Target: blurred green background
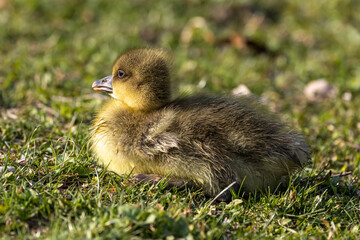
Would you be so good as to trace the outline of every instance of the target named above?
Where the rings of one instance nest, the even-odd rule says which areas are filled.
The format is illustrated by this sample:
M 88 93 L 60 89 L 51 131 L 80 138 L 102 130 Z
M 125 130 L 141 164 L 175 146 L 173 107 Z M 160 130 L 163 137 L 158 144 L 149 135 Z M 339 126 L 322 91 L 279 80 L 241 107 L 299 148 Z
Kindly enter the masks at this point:
M 0 0 L 0 163 L 22 169 L 23 175 L 21 179 L 3 180 L 2 193 L 18 190 L 19 186 L 36 177 L 34 172 L 51 174 L 55 178 L 69 174 L 78 176 L 81 169 L 73 166 L 95 167 L 95 161 L 86 148 L 89 126 L 96 112 L 108 97 L 92 91 L 91 86 L 93 81 L 110 74 L 113 62 L 122 51 L 136 47 L 157 47 L 166 49 L 173 54 L 173 78 L 177 85 L 176 92 L 190 94 L 202 91 L 209 91 L 221 94 L 228 94 L 240 84 L 245 84 L 251 92 L 265 100 L 267 104 L 292 126 L 303 133 L 313 149 L 314 172 L 307 174 L 311 177 L 325 169 L 335 172 L 352 171 L 351 175 L 342 184 L 355 184 L 357 190 L 359 185 L 360 145 L 360 119 L 359 115 L 360 89 L 360 0 L 326 0 L 311 1 L 289 0 L 242 0 L 236 1 L 214 0 L 155 1 L 149 0 L 121 1 L 79 0 L 75 1 L 63 0 Z M 305 85 L 316 79 L 326 79 L 336 90 L 336 95 L 310 103 L 304 94 Z M 10 220 L 2 219 L 3 229 L 10 233 L 12 228 L 27 232 L 31 227 L 15 227 L 23 221 L 9 205 L 10 195 L 0 200 L 5 213 L 15 216 Z M 327 236 L 326 223 L 319 231 Z M 69 162 L 66 168 L 58 162 Z M 20 158 L 25 164 L 17 163 Z M 6 225 L 6 220 L 14 224 Z M 72 191 L 78 189 L 73 185 Z M 21 199 L 16 203 L 22 205 Z

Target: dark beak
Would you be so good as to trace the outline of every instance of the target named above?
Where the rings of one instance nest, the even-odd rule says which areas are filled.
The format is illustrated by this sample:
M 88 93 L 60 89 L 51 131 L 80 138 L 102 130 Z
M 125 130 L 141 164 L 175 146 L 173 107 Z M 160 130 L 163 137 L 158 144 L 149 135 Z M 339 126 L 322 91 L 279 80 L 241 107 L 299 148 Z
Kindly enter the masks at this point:
M 94 82 L 93 81 L 92 88 L 96 91 L 105 92 L 110 94 L 113 93 L 112 78 L 112 74 L 101 79 Z

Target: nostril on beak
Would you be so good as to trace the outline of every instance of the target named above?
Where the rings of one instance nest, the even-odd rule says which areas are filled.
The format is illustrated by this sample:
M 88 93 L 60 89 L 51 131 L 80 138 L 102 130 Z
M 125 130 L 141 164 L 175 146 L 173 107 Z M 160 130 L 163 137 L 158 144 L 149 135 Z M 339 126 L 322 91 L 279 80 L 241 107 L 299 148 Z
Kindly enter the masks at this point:
M 103 78 L 102 83 L 108 82 L 104 79 Z

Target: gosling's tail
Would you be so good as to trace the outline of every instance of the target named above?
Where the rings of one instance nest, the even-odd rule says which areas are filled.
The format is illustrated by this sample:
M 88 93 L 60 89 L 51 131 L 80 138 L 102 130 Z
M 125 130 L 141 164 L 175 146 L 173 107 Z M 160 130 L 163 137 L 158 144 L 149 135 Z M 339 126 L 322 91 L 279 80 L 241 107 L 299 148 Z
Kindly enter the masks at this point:
M 300 134 L 294 132 L 290 134 L 294 135 L 293 136 L 294 140 L 292 144 L 292 160 L 298 164 L 301 168 L 306 166 L 306 165 L 310 164 L 311 160 L 311 150 L 310 146 L 306 143 L 304 139 Z

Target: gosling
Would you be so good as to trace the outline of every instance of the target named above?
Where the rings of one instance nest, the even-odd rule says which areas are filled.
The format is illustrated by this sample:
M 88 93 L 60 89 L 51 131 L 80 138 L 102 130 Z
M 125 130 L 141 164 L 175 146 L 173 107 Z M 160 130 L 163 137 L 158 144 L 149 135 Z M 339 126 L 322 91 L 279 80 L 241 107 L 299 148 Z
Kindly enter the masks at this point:
M 162 50 L 145 48 L 131 50 L 124 53 L 116 60 L 112 70 L 112 74 L 93 83 L 92 88 L 96 91 L 108 93 L 113 99 L 109 100 L 99 112 L 91 130 L 91 140 L 92 149 L 100 163 L 117 174 L 135 174 L 135 179 L 154 180 L 166 176 L 176 183 L 188 181 L 203 189 L 207 196 L 215 196 L 234 183 L 233 189 L 237 190 L 241 187 L 241 191 L 247 194 L 257 191 L 273 190 L 295 171 L 305 166 L 310 160 L 309 147 L 299 133 L 291 130 L 258 102 L 250 97 L 239 98 L 198 95 L 171 100 L 171 84 L 168 54 Z M 230 201 L 232 196 L 228 190 L 220 196 L 219 200 Z

